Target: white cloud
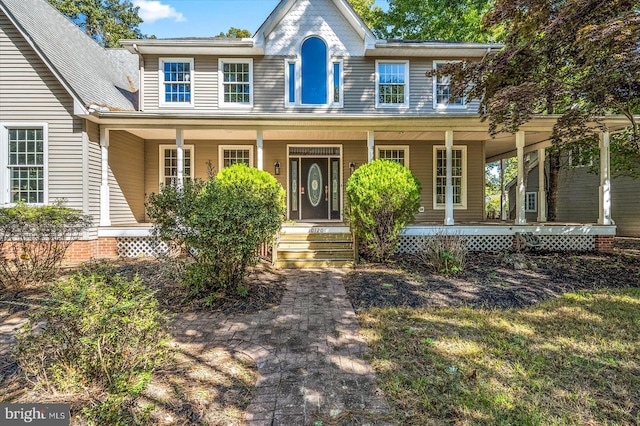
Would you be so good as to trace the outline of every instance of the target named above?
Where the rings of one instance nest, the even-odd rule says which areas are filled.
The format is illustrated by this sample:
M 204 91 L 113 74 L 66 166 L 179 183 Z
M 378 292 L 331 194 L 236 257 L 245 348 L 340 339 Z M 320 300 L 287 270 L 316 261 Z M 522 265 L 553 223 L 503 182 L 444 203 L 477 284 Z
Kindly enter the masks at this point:
M 155 0 L 134 0 L 133 5 L 139 7 L 139 16 L 147 23 L 152 23 L 158 20 L 165 19 L 172 19 L 176 22 L 180 22 L 187 21 L 183 14 L 175 10 L 175 8 L 169 5 L 163 4 L 159 1 Z

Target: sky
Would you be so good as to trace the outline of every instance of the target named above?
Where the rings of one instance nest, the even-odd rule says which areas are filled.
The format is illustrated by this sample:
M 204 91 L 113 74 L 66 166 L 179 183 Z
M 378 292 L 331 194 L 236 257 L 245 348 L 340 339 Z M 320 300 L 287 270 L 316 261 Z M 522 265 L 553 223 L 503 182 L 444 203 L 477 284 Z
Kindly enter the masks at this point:
M 249 30 L 253 34 L 279 2 L 278 0 L 132 0 L 133 4 L 139 7 L 139 15 L 144 21 L 139 27 L 143 34 L 154 35 L 159 38 L 192 37 L 211 37 L 226 31 L 231 27 Z M 377 3 L 382 7 L 386 6 L 386 1 L 378 0 Z

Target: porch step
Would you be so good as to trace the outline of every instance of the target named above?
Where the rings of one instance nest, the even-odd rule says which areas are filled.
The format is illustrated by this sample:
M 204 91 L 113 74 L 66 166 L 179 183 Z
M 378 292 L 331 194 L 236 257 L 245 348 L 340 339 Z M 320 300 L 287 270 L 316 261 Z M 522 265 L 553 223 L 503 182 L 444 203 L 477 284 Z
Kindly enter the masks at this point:
M 282 268 L 324 268 L 328 267 L 339 268 L 353 267 L 355 263 L 352 238 L 349 228 L 345 226 L 326 226 L 317 225 L 307 227 L 303 226 L 283 227 L 277 247 L 276 256 L 276 266 Z

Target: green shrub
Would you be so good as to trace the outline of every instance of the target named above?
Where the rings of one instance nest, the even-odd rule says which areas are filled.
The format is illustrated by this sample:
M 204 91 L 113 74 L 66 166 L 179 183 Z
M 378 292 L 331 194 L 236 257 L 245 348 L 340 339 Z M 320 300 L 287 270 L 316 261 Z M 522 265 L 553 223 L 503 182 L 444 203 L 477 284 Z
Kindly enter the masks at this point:
M 447 275 L 454 274 L 463 270 L 465 266 L 468 252 L 467 239 L 459 235 L 451 235 L 438 234 L 423 238 L 416 254 L 419 260 L 426 266 L 435 272 Z
M 20 203 L 13 207 L 0 209 L 0 288 L 12 284 L 21 286 L 50 279 L 58 270 L 70 245 L 75 241 L 79 239 L 82 234 L 91 224 L 91 218 L 76 210 L 63 207 L 60 203 L 49 206 L 31 206 Z
M 145 388 L 154 370 L 166 361 L 168 353 L 167 317 L 160 309 L 152 291 L 145 287 L 139 278 L 129 281 L 120 275 L 108 276 L 76 274 L 65 281 L 54 282 L 47 290 L 49 294 L 43 306 L 32 312 L 29 321 L 17 335 L 18 341 L 15 356 L 29 381 L 46 388 L 51 392 L 76 393 L 89 393 L 91 399 L 99 402 L 84 409 L 84 415 L 95 424 L 129 424 L 126 419 L 129 414 L 124 408 Z
M 420 193 L 421 187 L 419 182 L 408 169 L 396 162 L 385 160 L 375 160 L 358 168 L 348 180 L 346 190 L 348 219 L 361 244 L 364 257 L 369 260 L 377 262 L 383 262 L 389 259 L 397 249 L 398 236 L 403 227 L 414 220 L 420 204 Z
M 248 266 L 258 262 L 257 249 L 261 244 L 269 241 L 276 235 L 283 221 L 285 212 L 285 191 L 274 177 L 266 172 L 240 165 L 234 165 L 223 170 L 205 184 L 199 183 L 185 185 L 182 193 L 173 186 L 163 188 L 160 194 L 152 194 L 148 204 L 148 215 L 155 223 L 155 234 L 162 240 L 181 247 L 195 261 L 186 265 L 183 282 L 190 287 L 194 294 L 220 292 L 231 286 L 236 287 L 242 282 Z

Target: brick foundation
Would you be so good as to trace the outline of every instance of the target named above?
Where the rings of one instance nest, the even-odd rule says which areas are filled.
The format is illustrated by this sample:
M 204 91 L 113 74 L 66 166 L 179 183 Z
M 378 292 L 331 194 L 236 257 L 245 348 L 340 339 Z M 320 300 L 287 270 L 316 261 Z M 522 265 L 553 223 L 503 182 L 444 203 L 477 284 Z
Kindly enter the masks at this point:
M 608 253 L 612 253 L 614 245 L 614 236 L 609 236 L 599 235 L 595 237 L 595 249 L 597 252 Z
M 101 238 L 94 240 L 87 240 L 77 241 L 72 244 L 67 251 L 65 257 L 65 264 L 74 264 L 86 261 L 92 258 L 107 259 L 112 259 L 117 258 L 116 239 L 114 238 Z

